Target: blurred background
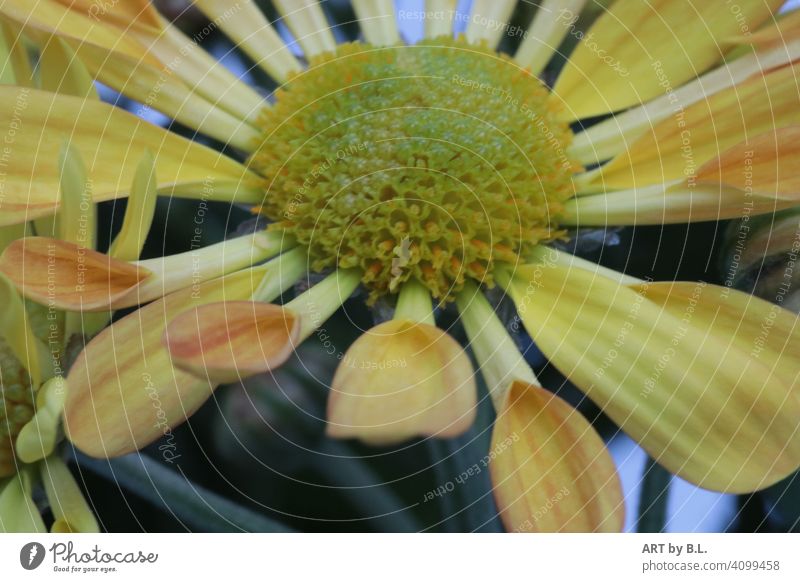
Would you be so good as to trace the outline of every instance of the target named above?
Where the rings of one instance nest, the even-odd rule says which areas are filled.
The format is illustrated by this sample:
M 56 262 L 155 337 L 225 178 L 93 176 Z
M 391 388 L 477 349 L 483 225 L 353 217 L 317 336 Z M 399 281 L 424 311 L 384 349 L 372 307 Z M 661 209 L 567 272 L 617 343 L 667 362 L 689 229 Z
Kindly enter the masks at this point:
M 430 495 L 454 480 L 487 453 L 493 412 L 483 386 L 478 423 L 467 435 L 447 441 L 416 441 L 385 449 L 368 448 L 354 442 L 329 440 L 323 436 L 325 401 L 336 362 L 326 354 L 316 338 L 310 339 L 290 362 L 275 374 L 252 379 L 243 384 L 223 387 L 190 421 L 138 455 L 109 462 L 89 459 L 77 453 L 76 473 L 103 527 L 110 531 L 265 531 L 285 529 L 304 531 L 501 531 L 486 470 L 440 495 Z M 794 476 L 767 490 L 743 497 L 708 492 L 670 475 L 649 460 L 645 452 L 624 435 L 543 359 L 528 337 L 517 338 L 543 384 L 566 398 L 590 419 L 608 443 L 621 475 L 626 498 L 628 531 L 706 532 L 797 531 L 800 527 L 800 480 Z M 698 280 L 721 284 L 726 275 L 737 224 L 701 223 L 688 226 L 663 226 L 574 232 L 569 251 L 640 278 Z M 756 257 L 739 268 L 734 285 L 768 299 L 775 296 L 769 275 L 788 261 L 788 247 L 769 234 L 779 228 L 796 233 L 800 215 L 788 212 L 762 220 L 746 240 Z M 190 250 L 194 227 L 183 217 L 196 214 L 198 201 L 161 199 L 143 259 Z M 274 86 L 219 30 L 203 36 L 202 46 L 242 77 L 268 94 Z M 362 328 L 371 326 L 374 317 L 357 297 L 325 325 L 331 342 L 343 352 Z M 253 216 L 246 209 L 212 204 L 203 229 L 204 245 L 235 236 Z M 202 14 L 182 0 L 161 0 L 158 7 L 191 37 L 208 25 Z M 359 31 L 348 1 L 329 0 L 324 6 L 339 40 L 356 40 Z M 121 226 L 125 201 L 104 203 L 99 217 L 101 248 Z M 409 43 L 421 38 L 424 22 L 399 19 L 402 34 Z M 511 25 L 527 26 L 536 4 L 521 2 Z M 424 10 L 423 0 L 397 0 L 397 9 L 407 13 Z M 104 87 L 103 99 L 137 111 L 136 105 Z M 268 0 L 257 2 L 272 21 L 278 16 Z M 500 49 L 511 52 L 521 38 L 508 36 Z M 147 111 L 148 120 L 167 127 L 171 120 Z M 290 44 L 292 34 L 278 21 L 277 28 Z M 461 0 L 457 9 L 468 15 L 471 1 Z M 445 325 L 456 318 L 446 311 L 438 316 Z M 587 27 L 596 13 L 589 13 L 578 25 Z M 172 123 L 172 130 L 189 135 L 193 134 Z M 793 0 L 785 9 L 800 6 L 800 0 Z M 547 75 L 558 70 L 557 61 Z

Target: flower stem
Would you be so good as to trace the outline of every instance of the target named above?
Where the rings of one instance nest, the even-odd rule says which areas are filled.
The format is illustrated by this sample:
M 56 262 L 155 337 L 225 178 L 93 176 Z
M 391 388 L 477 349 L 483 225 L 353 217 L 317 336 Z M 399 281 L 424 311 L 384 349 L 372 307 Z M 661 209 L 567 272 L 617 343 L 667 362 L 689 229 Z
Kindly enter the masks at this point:
M 358 269 L 339 269 L 285 305 L 285 307 L 301 315 L 301 327 L 298 340 L 298 344 L 308 338 L 313 332 L 333 315 L 352 294 L 358 286 L 363 273 Z
M 474 283 L 467 282 L 456 300 L 463 324 L 469 338 L 471 347 L 480 366 L 480 371 L 485 379 L 496 410 L 501 411 L 504 405 L 507 392 L 514 380 L 518 380 L 537 385 L 538 381 L 503 324 L 488 301 Z
M 399 295 L 394 316 L 395 319 L 406 319 L 421 323 L 425 323 L 431 325 L 435 324 L 433 313 L 433 306 L 430 293 L 425 286 L 415 279 L 410 279 L 402 285 Z

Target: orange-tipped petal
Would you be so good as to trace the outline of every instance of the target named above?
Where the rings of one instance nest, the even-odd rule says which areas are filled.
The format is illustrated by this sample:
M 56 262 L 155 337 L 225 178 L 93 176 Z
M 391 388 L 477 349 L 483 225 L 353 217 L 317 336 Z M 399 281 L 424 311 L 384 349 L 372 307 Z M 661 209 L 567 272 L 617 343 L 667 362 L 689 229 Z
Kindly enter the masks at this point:
M 328 435 L 340 438 L 356 437 L 367 443 L 378 444 L 394 443 L 422 435 L 449 437 L 458 435 L 467 430 L 474 420 L 476 407 L 476 388 L 471 363 L 459 344 L 444 332 L 434 326 L 402 319 L 396 319 L 376 326 L 364 334 L 350 347 L 340 363 L 334 378 L 328 404 Z
M 729 42 L 734 42 L 742 44 L 749 44 L 761 48 L 766 48 L 779 47 L 785 49 L 792 42 L 800 36 L 800 10 L 796 9 L 780 14 L 776 19 L 769 21 L 762 27 L 758 30 L 751 33 L 745 34 L 728 39 Z
M 122 2 L 113 2 L 105 5 L 94 0 L 54 0 L 75 12 L 84 14 L 96 23 L 106 22 L 125 27 L 136 26 L 144 26 L 159 27 L 160 20 L 154 5 L 148 0 L 126 0 Z M 53 8 L 52 4 L 48 7 Z
M 698 168 L 715 159 L 734 146 L 760 135 L 800 123 L 800 112 L 797 106 L 798 97 L 796 80 L 800 70 L 800 64 L 793 63 L 764 71 L 756 72 L 743 82 L 727 88 L 692 104 L 681 111 L 680 124 L 671 116 L 647 127 L 647 131 L 628 144 L 628 149 L 615 157 L 608 163 L 579 177 L 579 191 L 591 191 L 633 188 L 640 189 L 648 185 L 693 178 Z
M 270 269 L 281 270 L 278 261 L 255 268 L 239 272 L 176 292 L 150 304 L 119 320 L 96 336 L 80 354 L 70 370 L 68 378 L 69 389 L 64 412 L 64 424 L 68 438 L 84 453 L 98 457 L 114 457 L 142 448 L 165 434 L 191 416 L 212 393 L 214 386 L 205 378 L 201 379 L 173 367 L 169 353 L 160 340 L 170 320 L 193 306 L 228 300 L 244 300 L 250 298 Z M 277 292 L 293 283 L 295 279 L 278 277 Z
M 669 471 L 700 486 L 720 491 L 742 493 L 758 490 L 776 483 L 800 468 L 800 399 L 796 390 L 800 361 L 794 348 L 800 340 L 800 319 L 793 313 L 741 292 L 702 283 L 667 282 L 626 285 L 585 269 L 543 264 L 520 266 L 509 289 L 525 326 L 548 359 L 600 406 L 602 410 Z
M 60 309 L 74 311 L 86 311 L 104 308 L 136 287 L 151 275 L 147 269 L 115 259 L 103 254 L 66 241 L 41 237 L 27 237 L 12 242 L 0 257 L 0 271 L 7 276 L 24 296 L 34 301 Z
M 625 512 L 621 486 L 614 464 L 601 438 L 585 418 L 562 399 L 537 385 L 514 381 L 510 389 L 504 409 L 499 413 L 494 426 L 488 462 L 494 486 L 494 493 L 506 530 L 516 532 L 619 532 L 623 529 Z
M 738 143 L 724 152 L 717 158 L 703 165 L 697 173 L 697 183 L 724 184 L 751 194 L 759 194 L 792 202 L 796 205 L 800 196 L 800 174 L 796 169 L 795 164 L 800 154 L 800 125 L 793 125 L 765 133 Z M 741 215 L 741 205 L 738 211 Z
M 243 301 L 228 301 L 199 306 L 181 314 L 170 322 L 163 336 L 163 341 L 170 353 L 174 365 L 201 378 L 207 378 L 216 383 L 229 383 L 276 368 L 285 362 L 292 353 L 297 342 L 300 328 L 299 319 L 292 311 L 269 303 Z
M 590 166 L 611 158 L 622 152 L 634 141 L 655 125 L 698 102 L 705 100 L 754 76 L 763 76 L 764 72 L 797 61 L 800 57 L 800 42 L 795 40 L 787 43 L 782 42 L 725 62 L 716 68 L 669 93 L 606 119 L 576 134 L 569 148 L 570 157 L 585 166 Z M 747 38 L 755 39 L 756 33 Z

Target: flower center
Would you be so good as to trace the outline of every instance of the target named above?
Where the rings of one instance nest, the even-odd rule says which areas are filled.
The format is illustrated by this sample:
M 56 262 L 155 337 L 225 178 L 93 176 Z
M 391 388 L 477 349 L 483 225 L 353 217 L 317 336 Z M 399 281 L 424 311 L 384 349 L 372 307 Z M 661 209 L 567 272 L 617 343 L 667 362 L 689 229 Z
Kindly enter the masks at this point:
M 29 376 L 6 342 L 0 337 L 0 478 L 16 473 L 17 465 L 14 458 L 14 447 L 17 436 L 25 424 L 32 418 L 34 413 L 32 392 L 30 388 Z
M 312 269 L 360 267 L 372 299 L 395 289 L 411 277 L 420 281 L 441 301 L 450 300 L 468 277 L 490 285 L 495 264 L 516 262 L 537 244 L 562 235 L 557 224 L 562 202 L 573 195 L 571 177 L 574 166 L 566 153 L 572 134 L 567 126 L 556 120 L 556 108 L 542 82 L 509 59 L 483 46 L 440 37 L 412 46 L 375 47 L 367 44 L 347 44 L 330 53 L 312 59 L 308 70 L 293 77 L 276 94 L 276 102 L 261 118 L 262 141 L 249 163 L 264 178 L 265 202 L 260 210 L 308 248 Z

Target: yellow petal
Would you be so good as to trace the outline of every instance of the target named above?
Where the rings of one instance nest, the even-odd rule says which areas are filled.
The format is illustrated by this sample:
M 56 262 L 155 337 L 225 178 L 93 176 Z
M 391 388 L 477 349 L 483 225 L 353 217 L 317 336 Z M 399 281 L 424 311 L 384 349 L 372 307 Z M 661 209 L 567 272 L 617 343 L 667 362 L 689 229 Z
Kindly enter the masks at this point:
M 466 34 L 468 41 L 475 43 L 481 40 L 485 40 L 493 47 L 497 46 L 508 28 L 508 24 L 514 10 L 516 0 L 473 0 L 472 10 L 470 15 L 470 19 Z
M 306 340 L 313 332 L 333 315 L 358 286 L 363 273 L 360 269 L 354 268 L 352 269 L 339 269 L 286 304 L 285 307 L 299 316 L 300 324 L 298 343 Z M 261 297 L 261 301 L 267 301 Z
M 514 382 L 519 381 L 525 384 L 539 384 L 536 378 L 505 325 L 496 314 L 493 308 L 476 284 L 466 280 L 463 290 L 457 295 L 456 299 L 461 321 L 469 339 L 469 346 L 479 366 L 478 370 L 483 377 L 496 412 L 502 411 L 506 406 L 509 391 Z
M 42 304 L 65 310 L 74 311 L 103 309 L 128 293 L 143 282 L 150 276 L 150 272 L 142 267 L 113 259 L 103 254 L 66 241 L 41 237 L 27 237 L 11 243 L 0 257 L 0 270 L 17 288 L 27 298 Z
M 624 508 L 620 484 L 612 461 L 602 441 L 588 422 L 565 402 L 542 388 L 492 307 L 475 284 L 467 284 L 457 298 L 461 319 L 497 412 L 489 454 L 481 462 L 490 469 L 494 485 L 494 493 L 506 530 L 520 532 L 545 531 L 620 531 L 624 522 Z
M 137 57 L 133 57 L 99 46 L 76 40 L 68 39 L 77 56 L 98 80 L 127 96 L 141 103 L 140 112 L 146 112 L 151 108 L 157 110 L 189 127 L 225 143 L 244 150 L 252 149 L 258 141 L 259 132 L 238 117 L 217 106 L 214 101 L 205 98 L 179 79 L 164 73 L 164 65 L 154 66 Z
M 403 283 L 398 294 L 394 315 L 394 319 L 405 319 L 417 322 L 435 325 L 435 321 L 433 311 L 433 304 L 430 291 L 421 283 L 416 279 L 410 279 Z
M 427 13 L 425 20 L 425 34 L 426 38 L 433 38 L 437 36 L 448 35 L 452 35 L 453 31 L 453 19 L 455 15 L 457 6 L 457 0 L 426 0 L 425 8 Z
M 378 444 L 394 443 L 418 436 L 452 437 L 461 434 L 471 426 L 476 412 L 476 390 L 473 370 L 468 358 L 456 341 L 433 325 L 396 319 L 376 326 L 361 336 L 347 351 L 337 369 L 328 402 L 328 435 L 338 438 L 358 438 L 367 443 Z
M 45 533 L 47 530 L 42 519 L 38 508 L 32 498 L 31 491 L 31 480 L 26 471 L 13 476 L 5 482 L 0 481 L 0 527 L 1 533 Z
M 226 0 L 195 0 L 195 5 L 199 8 L 230 37 L 235 44 L 252 58 L 254 62 L 277 81 L 284 82 L 291 73 L 301 70 L 300 64 L 286 46 L 253 0 L 240 0 L 235 6 Z
M 280 231 L 260 231 L 250 235 L 237 237 L 185 253 L 128 263 L 62 240 L 39 237 L 30 237 L 12 242 L 0 258 L 0 273 L 5 273 L 25 296 L 42 304 L 70 311 L 92 312 L 113 310 L 143 304 L 178 290 L 201 283 L 250 266 L 276 255 L 287 245 L 287 238 Z
M 128 29 L 148 51 L 162 63 L 161 71 L 167 70 L 186 85 L 192 94 L 200 95 L 215 106 L 228 112 L 238 119 L 244 120 L 251 124 L 256 122 L 266 102 L 256 91 L 232 73 L 218 60 L 198 44 L 209 33 L 205 29 L 191 39 L 164 18 L 159 17 L 160 30 L 155 32 L 149 29 L 137 28 Z
M 83 98 L 99 99 L 93 79 L 83 64 L 76 56 L 74 51 L 61 39 L 55 36 L 51 36 L 42 45 L 39 64 L 41 81 L 41 88 L 47 91 L 65 94 Z
M 747 0 L 738 2 L 736 11 L 732 10 L 727 0 L 707 0 L 701 3 L 684 0 L 661 0 L 657 2 L 643 2 L 639 0 L 618 0 L 599 18 L 586 34 L 576 32 L 581 42 L 571 55 L 554 88 L 555 97 L 563 102 L 565 119 L 572 120 L 604 114 L 642 103 L 664 93 L 663 83 L 677 87 L 711 67 L 723 57 L 721 42 L 740 32 L 743 22 L 753 30 L 783 4 L 783 0 Z
M 362 33 L 368 43 L 378 46 L 384 46 L 396 44 L 401 41 L 397 28 L 394 6 L 392 0 L 352 0 L 352 6 L 357 16 Z
M 514 58 L 522 66 L 530 70 L 533 74 L 537 75 L 542 72 L 551 58 L 558 50 L 562 42 L 573 28 L 587 0 L 542 0 Z
M 158 27 L 159 23 L 158 13 L 153 3 L 148 0 L 128 0 L 104 3 L 93 0 L 54 0 L 73 11 L 77 11 L 95 22 L 106 22 L 119 27 L 142 26 Z M 45 4 L 53 11 L 55 5 L 45 0 Z
M 0 84 L 4 84 L 13 85 L 17 83 L 18 69 L 17 63 L 20 59 L 26 65 L 28 65 L 28 61 L 24 46 L 22 46 L 23 39 L 4 19 L 0 19 L 0 62 L 4 63 L 0 69 Z M 27 79 L 30 79 L 29 65 L 23 75 L 28 74 Z M 24 78 L 19 84 L 24 84 Z M 22 59 L 18 58 L 21 53 Z
M 628 150 L 597 170 L 582 178 L 579 185 L 581 189 L 595 187 L 604 189 L 640 187 L 680 179 L 692 179 L 701 166 L 737 144 L 764 133 L 772 132 L 787 126 L 800 124 L 800 110 L 797 106 L 798 99 L 797 76 L 800 72 L 800 65 L 788 65 L 752 76 L 744 82 L 717 93 L 690 106 L 674 117 L 670 116 L 651 128 L 629 145 Z
M 180 291 L 154 302 L 119 320 L 93 338 L 78 357 L 70 370 L 68 378 L 69 389 L 64 414 L 65 429 L 68 437 L 81 451 L 96 457 L 114 457 L 139 449 L 170 433 L 171 429 L 185 421 L 211 394 L 215 386 L 207 380 L 173 368 L 170 355 L 161 342 L 167 323 L 182 312 L 195 306 L 227 300 L 249 300 L 261 285 L 262 298 L 268 295 L 275 297 L 297 280 L 305 263 L 278 259 L 262 266 L 242 271 Z
M 65 463 L 57 456 L 50 456 L 45 459 L 40 466 L 40 474 L 50 506 L 53 512 L 55 520 L 53 531 L 65 533 L 99 533 L 99 526 L 92 512 L 77 483 Z
M 756 193 L 723 184 L 698 184 L 691 188 L 682 182 L 672 184 L 648 186 L 641 188 L 580 197 L 568 201 L 564 204 L 563 215 L 560 219 L 561 225 L 592 226 L 623 225 L 649 225 L 678 224 L 738 218 L 745 214 L 753 215 L 768 214 L 783 209 L 797 206 L 799 193 L 780 196 Z
M 578 197 L 565 203 L 561 224 L 585 225 L 635 225 L 681 223 L 728 219 L 771 213 L 800 204 L 800 175 L 795 169 L 795 162 L 800 152 L 800 126 L 791 126 L 760 135 L 731 147 L 719 157 L 704 164 L 690 180 L 673 183 Z
M 32 2 L 25 0 L 5 0 L 0 8 L 0 12 L 14 21 L 26 26 L 32 26 L 41 31 L 62 36 L 66 35 L 98 46 L 105 47 L 138 59 L 157 65 L 159 61 L 143 52 L 141 45 L 129 36 L 120 33 L 120 27 L 128 27 L 135 16 L 131 13 L 125 14 L 110 11 L 101 4 L 96 4 L 94 9 L 84 1 L 79 2 L 74 6 L 65 5 L 56 0 L 39 0 Z M 131 6 L 126 2 L 116 2 L 112 8 L 124 10 L 126 6 Z
M 94 203 L 91 192 L 91 184 L 87 179 L 85 165 L 78 150 L 66 141 L 59 155 L 60 187 L 60 204 L 57 220 L 58 238 L 88 248 L 94 248 L 95 231 L 97 227 Z
M 67 385 L 62 377 L 56 376 L 43 384 L 36 395 L 36 411 L 34 417 L 23 426 L 17 438 L 15 448 L 18 459 L 26 463 L 33 463 L 50 455 L 54 450 L 60 436 L 61 423 L 60 421 L 67 390 Z
M 317 0 L 274 0 L 273 4 L 283 16 L 286 24 L 302 48 L 306 58 L 325 52 L 335 51 L 336 43 L 332 33 L 332 28 Z
M 795 348 L 800 331 L 797 326 L 800 322 L 794 315 L 772 303 L 742 292 L 719 286 L 680 282 L 669 282 L 659 283 L 651 282 L 628 285 L 652 302 L 656 303 L 677 317 L 684 317 L 688 309 L 697 304 L 713 305 L 713 309 L 694 309 L 691 313 L 694 326 L 701 329 L 710 329 L 728 339 L 742 351 L 748 353 L 751 359 L 756 360 L 769 368 L 771 375 L 787 386 L 796 385 L 797 373 L 800 368 L 800 353 Z M 770 392 L 766 389 L 763 394 L 768 397 Z M 753 404 L 761 404 L 755 398 Z
M 487 459 L 494 487 L 494 495 L 506 530 L 512 532 L 621 532 L 624 525 L 624 503 L 621 485 L 613 462 L 601 438 L 583 416 L 560 398 L 537 385 L 515 381 L 509 389 L 506 406 L 499 413 L 493 429 L 491 448 Z
M 277 294 L 274 284 L 258 288 L 253 294 L 254 302 L 230 301 L 201 306 L 182 313 L 171 321 L 163 338 L 164 344 L 170 352 L 175 366 L 202 378 L 207 378 L 217 383 L 233 382 L 252 375 L 275 369 L 284 363 L 297 347 L 333 314 L 358 285 L 361 274 L 359 270 L 338 270 L 281 308 L 267 303 Z M 304 263 L 304 251 L 300 247 L 281 256 L 292 263 L 292 270 L 278 275 L 290 276 L 293 282 L 300 274 L 296 267 Z
M 0 337 L 3 338 L 15 356 L 31 376 L 31 385 L 37 388 L 42 381 L 52 375 L 52 357 L 47 357 L 49 351 L 42 341 L 35 336 L 23 302 L 14 286 L 13 281 L 0 271 L 0 319 Z
M 146 122 L 117 108 L 95 101 L 18 87 L 0 86 L 0 125 L 15 129 L 7 136 L 11 141 L 4 185 L 4 197 L 0 202 L 0 225 L 13 224 L 52 214 L 58 207 L 59 172 L 56 159 L 65 140 L 77 149 L 87 165 L 87 173 L 93 187 L 92 192 L 95 202 L 125 196 L 132 183 L 137 164 L 148 149 L 155 154 L 160 193 L 204 198 L 208 200 L 236 200 L 243 203 L 258 203 L 262 196 L 255 185 L 255 177 L 239 163 L 206 147 Z
M 0 11 L 30 32 L 48 37 L 55 34 L 67 43 L 102 82 L 131 97 L 172 117 L 178 118 L 191 127 L 202 123 L 204 119 L 191 115 L 201 108 L 207 109 L 209 117 L 224 125 L 217 127 L 208 120 L 203 126 L 204 131 L 226 142 L 226 131 L 235 136 L 231 120 L 219 110 L 225 110 L 237 119 L 255 118 L 262 101 L 260 97 L 197 45 L 197 39 L 189 39 L 157 12 L 152 4 L 147 2 L 117 2 L 105 4 L 92 2 L 63 2 L 59 0 L 43 0 L 32 6 L 22 0 L 9 0 L 0 7 Z M 181 110 L 176 93 L 183 96 L 185 110 Z
M 130 261 L 138 259 L 144 246 L 147 237 L 155 214 L 157 197 L 157 181 L 155 173 L 155 160 L 151 151 L 146 150 L 136 169 L 125 211 L 122 227 L 110 247 L 109 255 L 119 260 Z
M 216 384 L 231 383 L 256 374 L 268 372 L 284 363 L 293 352 L 299 335 L 299 320 L 291 311 L 272 304 L 246 301 L 228 301 L 200 306 L 180 314 L 169 323 L 163 337 L 163 342 L 169 351 L 174 365 L 201 378 L 206 377 Z
M 702 166 L 698 171 L 696 179 L 698 183 L 724 184 L 740 190 L 797 202 L 800 195 L 800 174 L 795 166 L 800 154 L 800 125 L 795 125 L 764 133 L 733 146 L 716 159 L 710 161 Z
M 800 467 L 800 437 L 797 430 L 800 401 L 794 387 L 800 364 L 788 347 L 800 341 L 800 326 L 794 314 L 736 292 L 702 284 L 675 284 L 680 291 L 672 294 L 668 283 L 631 288 L 581 268 L 566 268 L 547 263 L 520 268 L 509 288 L 526 327 L 547 357 L 659 462 L 672 472 L 702 487 L 728 492 L 747 492 L 770 486 Z M 730 332 L 735 319 L 742 335 Z
M 760 48 L 780 47 L 784 47 L 795 39 L 800 38 L 800 9 L 795 9 L 788 12 L 778 15 L 774 21 L 768 21 L 762 28 L 749 34 L 738 36 L 728 39 L 729 42 L 734 42 L 754 45 Z
M 125 295 L 117 298 L 108 306 L 115 309 L 141 304 L 189 286 L 196 286 L 201 283 L 250 266 L 272 257 L 284 250 L 292 247 L 293 243 L 283 232 L 269 230 L 233 238 L 197 249 L 174 255 L 139 261 L 137 265 L 152 273 L 151 277 Z
M 741 83 L 753 76 L 761 77 L 764 71 L 800 60 L 800 40 L 787 40 L 786 44 L 773 47 L 765 47 L 757 52 L 751 52 L 724 64 L 693 81 L 643 105 L 615 115 L 576 134 L 568 149 L 571 157 L 585 165 L 597 164 L 625 151 L 626 147 L 658 123 L 672 116 L 678 122 L 680 111 L 715 94 Z

